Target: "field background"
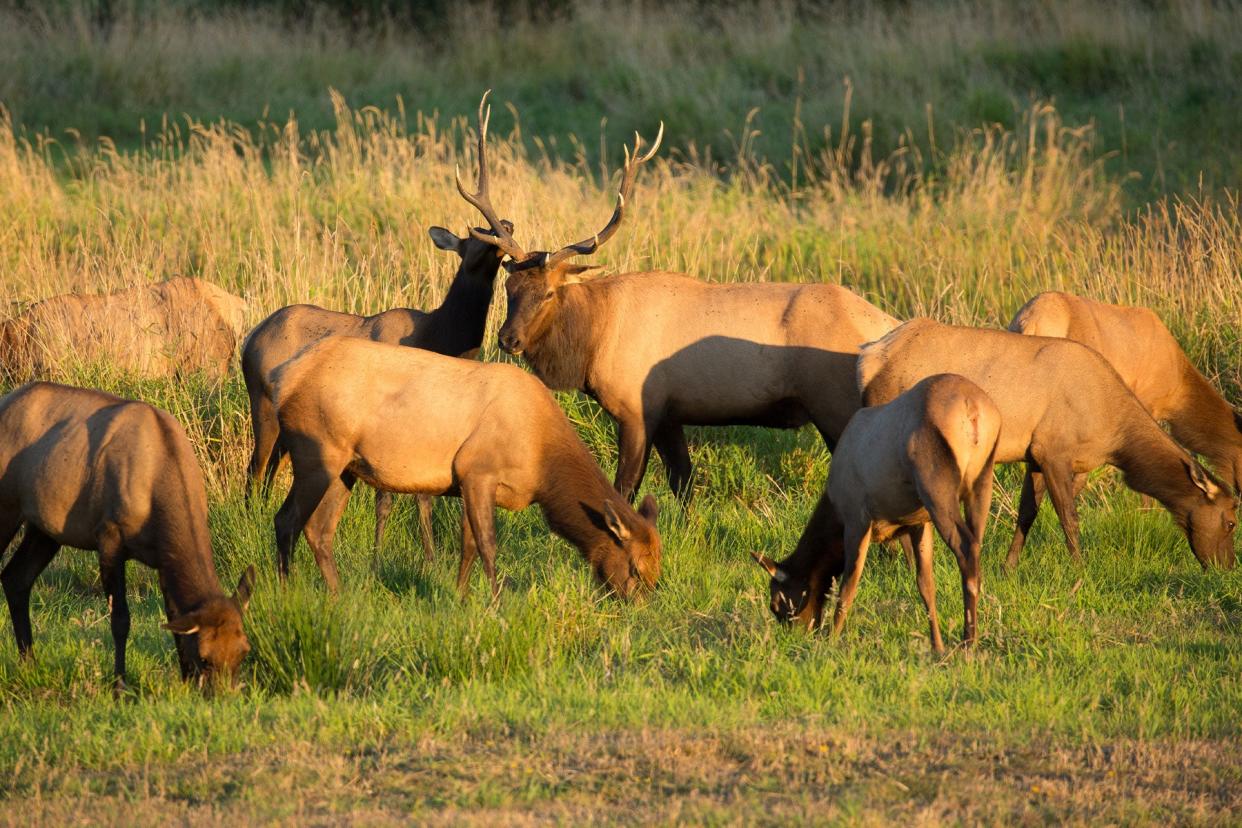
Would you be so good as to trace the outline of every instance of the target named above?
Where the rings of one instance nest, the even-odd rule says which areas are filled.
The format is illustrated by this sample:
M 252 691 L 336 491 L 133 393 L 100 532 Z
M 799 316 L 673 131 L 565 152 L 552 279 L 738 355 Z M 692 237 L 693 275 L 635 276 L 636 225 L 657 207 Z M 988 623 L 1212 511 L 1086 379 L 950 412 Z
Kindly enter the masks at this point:
M 261 10 L 155 0 L 132 4 L 0 4 L 0 289 L 9 312 L 55 292 L 103 290 L 180 275 L 202 276 L 248 298 L 252 324 L 291 300 L 365 313 L 397 305 L 432 307 L 443 295 L 458 260 L 432 247 L 425 228 L 478 221 L 451 185 L 455 163 L 472 169 L 471 116 L 481 91 L 493 88 L 493 199 L 529 247 L 557 246 L 604 224 L 624 140 L 666 122 L 665 150 L 642 173 L 622 232 L 594 258 L 613 269 L 678 268 L 709 280 L 840 281 L 893 314 L 1000 326 L 1039 289 L 1062 288 L 1156 308 L 1200 368 L 1236 403 L 1242 399 L 1242 6 L 1232 3 L 992 3 L 676 6 L 567 2 L 536 16 L 515 5 L 426 6 L 411 20 L 274 3 Z M 0 821 L 225 822 L 251 820 L 616 821 L 1007 821 L 1234 822 L 1242 772 L 1242 574 L 1200 571 L 1174 524 L 1103 472 L 1082 496 L 1085 565 L 1072 566 L 1048 508 L 1016 574 L 1001 573 L 1020 478 L 1002 469 L 985 549 L 978 649 L 932 657 L 913 577 L 898 554 L 872 555 L 847 632 L 838 642 L 779 629 L 768 618 L 765 581 L 746 552 L 791 550 L 827 476 L 828 456 L 810 431 L 694 430 L 695 504 L 685 513 L 674 503 L 655 457 L 644 488 L 660 500 L 666 574 L 651 601 L 631 607 L 601 596 L 569 546 L 549 534 L 536 510 L 499 516 L 503 597 L 491 607 L 480 575 L 465 606 L 455 597 L 458 503 L 436 504 L 437 560 L 422 564 L 410 502 L 401 500 L 382 554 L 371 556 L 371 494 L 359 487 L 337 537 L 344 592 L 330 599 L 302 542 L 289 589 L 276 588 L 271 520 L 280 497 L 249 511 L 242 502 L 250 423 L 239 374 L 223 383 L 146 381 L 82 360 L 60 378 L 142 398 L 171 411 L 186 425 L 207 473 L 217 565 L 229 586 L 250 562 L 262 576 L 246 624 L 254 648 L 239 694 L 207 701 L 180 684 L 152 573 L 132 565 L 131 698 L 116 703 L 110 692 L 111 637 L 93 555 L 64 551 L 33 593 L 37 661 L 20 663 L 9 631 L 0 636 Z M 610 475 L 615 460 L 611 422 L 594 406 L 564 394 L 565 409 Z M 953 558 L 940 546 L 936 577 L 947 643 L 960 638 L 960 589 Z M 494 360 L 503 304 L 495 308 L 483 358 Z

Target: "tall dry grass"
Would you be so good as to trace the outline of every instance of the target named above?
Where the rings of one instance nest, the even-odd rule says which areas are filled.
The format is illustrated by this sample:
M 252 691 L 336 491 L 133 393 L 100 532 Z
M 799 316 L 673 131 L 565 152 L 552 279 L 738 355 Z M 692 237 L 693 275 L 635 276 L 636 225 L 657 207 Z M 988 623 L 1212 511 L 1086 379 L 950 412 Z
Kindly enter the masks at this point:
M 896 316 L 928 315 L 971 324 L 1003 325 L 1021 304 L 1040 289 L 1057 288 L 1156 308 L 1200 366 L 1237 400 L 1242 388 L 1238 355 L 1242 334 L 1242 226 L 1236 198 L 1163 201 L 1137 215 L 1124 212 L 1118 186 L 1091 157 L 1089 130 L 1066 128 L 1051 105 L 1029 109 L 1018 129 L 963 131 L 942 152 L 942 173 L 932 176 L 911 144 L 877 158 L 867 123 L 835 125 L 833 143 L 821 150 L 799 144 L 800 171 L 794 184 L 751 150 L 750 134 L 740 133 L 738 154 L 724 167 L 688 152 L 658 159 L 641 174 L 622 233 L 595 258 L 613 270 L 665 268 L 716 281 L 826 281 L 847 284 Z M 431 306 L 443 296 L 458 260 L 433 248 L 425 228 L 440 223 L 459 232 L 479 219 L 454 191 L 454 168 L 474 171 L 471 125 L 464 120 L 351 107 L 337 95 L 335 130 L 303 133 L 295 119 L 249 131 L 230 125 L 169 126 L 150 148 L 132 151 L 17 138 L 8 123 L 0 124 L 0 289 L 10 312 L 52 293 L 104 291 L 180 275 L 200 276 L 247 298 L 254 323 L 280 306 L 301 300 L 363 314 L 398 305 Z M 611 212 L 615 170 L 598 167 L 584 152 L 569 160 L 528 150 L 515 121 L 498 111 L 492 121 L 493 199 L 525 245 L 555 247 L 600 227 Z M 233 481 L 248 436 L 244 405 L 185 398 L 173 403 L 212 411 L 197 439 L 229 455 L 218 474 Z M 797 123 L 794 134 L 823 127 Z

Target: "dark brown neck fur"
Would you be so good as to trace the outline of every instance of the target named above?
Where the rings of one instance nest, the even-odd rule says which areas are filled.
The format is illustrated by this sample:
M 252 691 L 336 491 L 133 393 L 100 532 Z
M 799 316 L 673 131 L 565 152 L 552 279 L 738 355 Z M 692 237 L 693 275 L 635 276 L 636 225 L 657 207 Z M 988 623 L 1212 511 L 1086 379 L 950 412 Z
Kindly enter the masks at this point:
M 595 309 L 605 298 L 607 287 L 598 281 L 562 287 L 557 298 L 558 306 L 549 316 L 547 325 L 539 335 L 526 344 L 523 355 L 541 381 L 550 388 L 557 390 L 587 390 L 587 373 L 595 351 L 595 336 L 598 330 Z
M 546 448 L 544 459 L 544 481 L 535 498 L 552 530 L 577 547 L 586 560 L 595 563 L 599 551 L 614 544 L 603 523 L 603 504 L 609 500 L 619 512 L 629 511 L 629 505 L 609 483 L 583 443 L 566 423 L 566 433 Z
M 153 531 L 150 543 L 156 550 L 160 581 L 170 605 L 177 615 L 192 611 L 213 599 L 226 597 L 215 568 L 207 520 L 207 506 L 202 481 L 187 464 L 197 462 L 188 446 L 177 447 L 178 435 L 166 434 L 165 439 L 170 445 L 170 456 L 174 458 L 162 476 L 158 490 L 153 492 L 151 520 Z
M 1226 485 L 1236 492 L 1242 483 L 1242 427 L 1237 414 L 1204 376 L 1187 359 L 1183 368 L 1183 387 L 1187 390 L 1177 412 L 1170 418 L 1170 428 L 1175 438 L 1189 449 L 1206 457 Z
M 463 261 L 441 305 L 429 313 L 415 331 L 412 345 L 446 355 L 460 356 L 479 349 L 483 342 L 489 310 L 493 296 L 493 285 L 500 261 L 498 257 L 488 256 L 485 265 L 469 270 Z
M 1110 463 L 1123 472 L 1127 486 L 1138 492 L 1156 498 L 1171 514 L 1184 529 L 1189 511 L 1203 500 L 1204 494 L 1190 479 L 1185 465 L 1191 458 L 1144 412 L 1144 417 L 1135 417 L 1121 432 L 1120 445 L 1113 451 Z

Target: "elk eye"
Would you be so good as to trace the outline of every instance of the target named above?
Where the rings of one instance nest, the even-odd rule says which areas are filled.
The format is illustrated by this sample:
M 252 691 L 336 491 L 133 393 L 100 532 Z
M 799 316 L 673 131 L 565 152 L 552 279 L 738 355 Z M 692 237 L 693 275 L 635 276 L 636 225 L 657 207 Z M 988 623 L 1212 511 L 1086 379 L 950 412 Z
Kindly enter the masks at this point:
M 554 290 L 550 289 L 545 293 L 544 299 L 545 301 L 551 299 L 554 294 Z

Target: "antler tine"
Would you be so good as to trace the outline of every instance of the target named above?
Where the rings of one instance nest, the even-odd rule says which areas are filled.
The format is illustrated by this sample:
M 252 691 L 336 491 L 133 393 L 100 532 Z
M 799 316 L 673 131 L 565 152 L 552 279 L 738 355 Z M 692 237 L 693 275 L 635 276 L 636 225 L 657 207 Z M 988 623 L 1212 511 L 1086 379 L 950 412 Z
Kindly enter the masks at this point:
M 591 238 L 567 246 L 549 256 L 544 265 L 550 266 L 573 256 L 592 254 L 613 236 L 622 221 L 626 202 L 635 179 L 638 167 L 653 158 L 661 143 L 664 130 L 663 122 L 661 120 L 655 141 L 646 153 L 641 152 L 642 138 L 636 131 L 633 153 L 625 146 L 625 161 L 621 180 L 618 191 L 618 200 L 614 212 L 605 227 Z
M 490 116 L 490 107 L 486 103 L 491 90 L 487 90 L 481 98 L 478 111 L 479 134 L 478 141 L 478 155 L 479 167 L 477 192 L 473 194 L 467 192 L 461 178 L 459 166 L 455 166 L 456 185 L 460 196 L 480 212 L 492 229 L 494 236 L 478 232 L 473 226 L 469 231 L 471 236 L 478 240 L 494 245 L 514 260 L 524 260 L 528 255 L 517 243 L 502 221 L 498 217 L 490 202 L 488 191 L 489 180 L 486 153 L 486 139 Z

